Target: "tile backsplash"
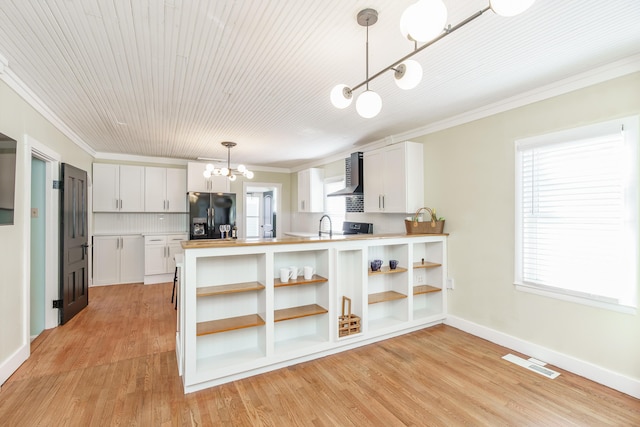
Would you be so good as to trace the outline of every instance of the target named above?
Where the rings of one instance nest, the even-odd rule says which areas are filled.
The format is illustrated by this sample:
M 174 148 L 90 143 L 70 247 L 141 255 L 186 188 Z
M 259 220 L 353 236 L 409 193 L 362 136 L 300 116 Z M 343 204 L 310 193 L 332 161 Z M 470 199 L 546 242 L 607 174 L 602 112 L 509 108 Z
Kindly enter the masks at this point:
M 94 234 L 117 234 L 140 233 L 161 233 L 188 232 L 188 219 L 189 215 L 184 213 L 169 213 L 165 214 L 159 213 L 94 213 Z

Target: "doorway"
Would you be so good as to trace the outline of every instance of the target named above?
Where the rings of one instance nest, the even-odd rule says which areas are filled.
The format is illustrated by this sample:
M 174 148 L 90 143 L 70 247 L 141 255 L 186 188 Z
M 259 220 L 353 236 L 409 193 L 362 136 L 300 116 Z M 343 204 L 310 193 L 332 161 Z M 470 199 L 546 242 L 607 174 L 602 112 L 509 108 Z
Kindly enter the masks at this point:
M 46 236 L 46 196 L 45 191 L 46 163 L 42 160 L 32 156 L 31 163 L 31 209 L 30 214 L 31 220 L 30 229 L 31 233 L 30 240 L 30 332 L 31 340 L 35 339 L 45 328 L 46 274 L 46 248 L 41 236 Z
M 40 326 L 29 327 L 31 337 L 41 326 L 45 329 L 53 328 L 59 325 L 59 314 L 58 309 L 53 308 L 53 301 L 59 299 L 59 226 L 58 222 L 59 214 L 59 194 L 53 183 L 59 180 L 60 155 L 35 139 L 26 134 L 25 141 L 29 155 L 25 157 L 25 170 L 31 178 L 30 191 L 38 191 L 43 194 L 39 197 L 44 197 L 44 208 L 37 210 L 43 224 L 43 234 L 33 235 L 41 232 L 32 230 L 30 226 L 29 234 L 31 238 L 28 272 L 37 269 L 43 273 L 39 287 L 33 296 L 30 283 L 25 284 L 29 289 L 28 303 L 32 308 L 29 312 L 29 326 L 33 322 Z M 31 212 L 31 197 L 27 196 L 25 200 L 25 212 Z M 44 250 L 45 254 L 44 258 L 37 254 L 32 253 L 32 249 Z M 34 171 L 32 165 L 34 161 L 38 161 L 36 175 L 34 183 Z M 32 313 L 32 310 L 41 311 Z
M 244 236 L 247 238 L 269 238 L 278 237 L 279 233 L 278 216 L 280 209 L 280 204 L 281 184 L 267 183 L 253 183 L 249 184 L 245 183 L 244 188 Z

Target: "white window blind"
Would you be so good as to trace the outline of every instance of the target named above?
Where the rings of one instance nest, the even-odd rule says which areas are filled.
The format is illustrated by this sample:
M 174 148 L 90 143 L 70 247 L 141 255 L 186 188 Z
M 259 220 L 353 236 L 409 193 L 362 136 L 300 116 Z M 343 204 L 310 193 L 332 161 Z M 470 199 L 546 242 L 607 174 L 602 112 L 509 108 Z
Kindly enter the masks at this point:
M 517 180 L 517 249 L 516 282 L 527 285 L 609 303 L 636 306 L 636 289 L 637 203 L 636 171 L 638 167 L 637 154 L 630 146 L 637 145 L 637 135 L 632 145 L 623 131 L 623 124 L 619 121 L 616 126 L 596 126 L 558 134 L 517 142 L 518 175 Z

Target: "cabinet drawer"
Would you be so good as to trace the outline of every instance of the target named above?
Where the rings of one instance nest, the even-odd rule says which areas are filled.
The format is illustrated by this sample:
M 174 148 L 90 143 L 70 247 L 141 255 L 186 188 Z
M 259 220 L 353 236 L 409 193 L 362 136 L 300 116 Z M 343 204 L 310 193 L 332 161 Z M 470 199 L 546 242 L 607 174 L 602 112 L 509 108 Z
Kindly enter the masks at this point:
M 145 236 L 145 245 L 166 245 L 167 243 L 167 236 L 163 235 L 158 235 L 156 236 Z

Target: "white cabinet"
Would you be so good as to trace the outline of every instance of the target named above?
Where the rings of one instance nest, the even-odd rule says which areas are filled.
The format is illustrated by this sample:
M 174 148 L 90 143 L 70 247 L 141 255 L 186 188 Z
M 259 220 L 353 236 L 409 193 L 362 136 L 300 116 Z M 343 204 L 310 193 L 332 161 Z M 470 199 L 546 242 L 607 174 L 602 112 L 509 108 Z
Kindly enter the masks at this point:
M 423 144 L 410 142 L 405 142 L 364 153 L 364 212 L 411 213 L 424 206 L 424 181 L 423 158 Z
M 184 234 L 171 234 L 169 235 L 151 235 L 145 236 L 144 245 L 144 276 L 174 273 L 175 269 L 175 254 L 183 252 L 180 241 L 188 240 L 188 235 Z
M 93 212 L 144 212 L 144 167 L 124 165 L 94 163 L 93 168 Z
M 146 212 L 186 212 L 187 208 L 186 184 L 187 178 L 186 171 L 182 169 L 154 167 L 145 167 L 145 195 L 144 199 Z
M 127 236 L 93 236 L 93 285 L 102 285 L 143 282 L 144 273 L 144 240 L 142 236 L 138 235 L 131 235 Z
M 206 169 L 206 163 L 193 162 L 189 162 L 187 166 L 187 191 L 192 192 L 217 192 L 226 193 L 230 192 L 230 182 L 226 176 L 212 176 L 209 179 L 205 178 L 203 174 Z
M 323 186 L 324 170 L 319 168 L 310 168 L 298 172 L 298 212 L 324 212 L 324 191 Z

